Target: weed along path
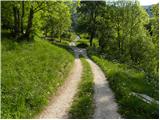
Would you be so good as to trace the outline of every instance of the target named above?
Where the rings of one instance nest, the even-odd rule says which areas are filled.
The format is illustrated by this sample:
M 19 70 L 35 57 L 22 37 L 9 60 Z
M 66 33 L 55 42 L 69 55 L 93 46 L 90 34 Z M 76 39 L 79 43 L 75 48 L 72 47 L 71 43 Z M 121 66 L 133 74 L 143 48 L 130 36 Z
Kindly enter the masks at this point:
M 76 52 L 76 57 L 73 68 L 70 73 L 67 79 L 64 84 L 58 91 L 57 96 L 53 97 L 49 104 L 42 112 L 39 116 L 38 118 L 42 119 L 45 118 L 45 119 L 50 118 L 68 118 L 67 114 L 71 104 L 74 96 L 76 93 L 78 86 L 79 83 L 81 79 L 82 67 L 82 65 L 78 55 L 78 52 L 74 51 Z

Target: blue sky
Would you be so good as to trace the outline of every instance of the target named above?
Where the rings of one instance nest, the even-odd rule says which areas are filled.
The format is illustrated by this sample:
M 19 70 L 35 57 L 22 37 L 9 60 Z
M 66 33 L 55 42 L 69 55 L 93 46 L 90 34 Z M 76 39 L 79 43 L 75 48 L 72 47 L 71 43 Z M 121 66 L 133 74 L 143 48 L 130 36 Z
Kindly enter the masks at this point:
M 137 0 L 141 2 L 139 3 L 142 5 L 148 5 L 155 4 L 159 2 L 159 0 Z

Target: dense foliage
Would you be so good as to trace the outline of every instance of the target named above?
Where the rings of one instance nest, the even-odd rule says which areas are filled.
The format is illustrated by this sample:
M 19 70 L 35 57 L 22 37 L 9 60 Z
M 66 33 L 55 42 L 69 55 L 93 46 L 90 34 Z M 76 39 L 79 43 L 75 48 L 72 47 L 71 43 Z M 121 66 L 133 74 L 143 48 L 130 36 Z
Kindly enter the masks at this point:
M 124 63 L 141 70 L 145 72 L 149 78 L 149 82 L 154 82 L 156 89 L 158 89 L 158 63 L 159 65 L 158 50 L 159 25 L 158 20 L 159 16 L 158 11 L 158 4 L 153 6 L 152 11 L 154 17 L 150 18 L 144 8 L 140 6 L 139 1 L 131 1 L 119 0 L 117 1 L 107 2 L 104 6 L 103 1 L 99 2 L 88 2 L 82 1 L 80 5 L 77 9 L 79 14 L 78 21 L 78 28 L 77 32 L 82 31 L 83 33 L 87 33 L 90 37 L 88 39 L 92 41 L 93 36 L 98 38 L 99 44 L 97 51 L 101 54 L 107 59 L 114 60 Z M 92 13 L 93 11 L 93 17 Z M 92 31 L 93 29 L 94 33 Z
M 78 27 L 77 31 L 83 33 L 85 32 L 89 34 L 90 36 L 90 46 L 92 46 L 92 43 L 93 39 L 95 36 L 97 29 L 97 18 L 103 14 L 102 12 L 104 11 L 102 10 L 106 3 L 103 1 L 91 1 L 93 2 L 87 1 L 82 1 L 79 3 L 81 3 L 79 7 L 77 8 L 78 18 Z
M 46 37 L 49 33 L 54 39 L 55 37 L 61 40 L 61 36 L 65 33 L 71 28 L 71 13 L 70 11 L 71 7 L 71 2 L 55 1 L 9 1 L 11 2 L 2 1 L 2 24 L 2 28 L 9 29 L 15 38 L 20 40 L 25 39 L 32 40 L 33 36 L 36 34 L 38 34 L 42 36 L 42 32 L 45 36 Z

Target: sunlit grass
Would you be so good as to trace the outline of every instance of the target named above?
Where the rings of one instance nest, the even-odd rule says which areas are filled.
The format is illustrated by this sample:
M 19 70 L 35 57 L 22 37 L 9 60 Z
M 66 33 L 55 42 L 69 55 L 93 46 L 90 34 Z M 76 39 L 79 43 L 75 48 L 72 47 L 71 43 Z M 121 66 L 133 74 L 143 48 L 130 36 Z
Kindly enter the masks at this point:
M 64 49 L 58 47 L 38 38 L 33 42 L 23 42 L 19 43 L 15 42 L 6 38 L 2 38 L 2 78 L 1 82 L 2 94 L 2 110 L 1 112 L 2 118 L 31 118 L 43 108 L 47 104 L 49 96 L 53 95 L 56 91 L 58 87 L 62 84 L 70 69 L 72 65 L 74 59 L 73 55 L 68 52 Z
M 153 104 L 149 104 L 144 102 L 138 98 L 134 96 L 131 95 L 131 92 L 135 92 L 145 94 L 149 96 L 155 98 L 153 99 L 158 99 L 158 94 L 155 90 L 154 86 L 146 82 L 145 75 L 143 72 L 135 70 L 130 68 L 126 65 L 112 62 L 104 59 L 103 58 L 99 58 L 96 56 L 92 56 L 91 58 L 101 67 L 105 74 L 109 82 L 110 86 L 115 93 L 115 96 L 120 108 L 119 111 L 124 118 L 158 118 L 158 105 L 154 103 Z
M 94 112 L 93 99 L 93 75 L 91 71 L 91 68 L 88 62 L 83 58 L 81 58 L 81 59 L 83 66 L 83 72 L 80 85 L 79 84 L 79 88 L 78 92 L 75 97 L 70 110 L 69 113 L 70 118 L 75 119 L 75 118 L 79 119 L 83 119 L 92 118 L 93 110 Z

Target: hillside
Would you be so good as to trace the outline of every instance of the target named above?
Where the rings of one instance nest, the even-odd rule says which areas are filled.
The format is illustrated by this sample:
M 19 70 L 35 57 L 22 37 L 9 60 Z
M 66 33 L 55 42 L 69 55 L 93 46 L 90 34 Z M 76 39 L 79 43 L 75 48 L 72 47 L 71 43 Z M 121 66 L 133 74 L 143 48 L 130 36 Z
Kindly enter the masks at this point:
M 55 93 L 57 88 L 62 84 L 70 69 L 72 65 L 74 58 L 71 53 L 67 52 L 65 49 L 58 47 L 38 38 L 33 42 L 28 43 L 26 42 L 17 43 L 10 39 L 4 38 L 2 34 L 2 82 L 1 86 L 2 92 L 2 118 L 30 118 L 32 117 L 43 108 L 43 106 L 47 104 L 49 96 Z

